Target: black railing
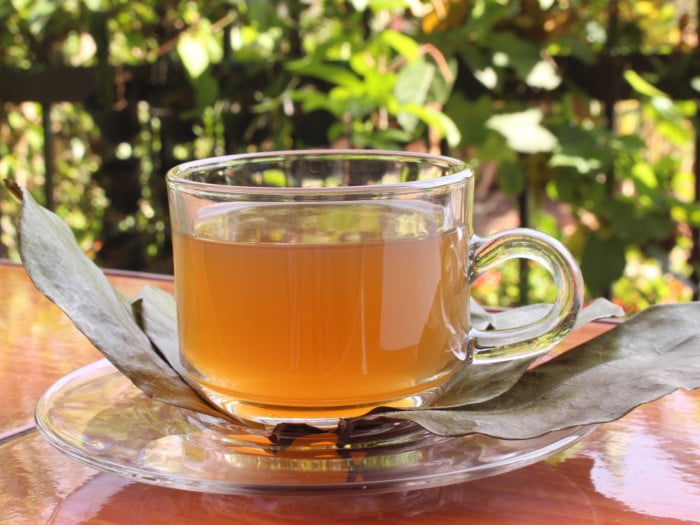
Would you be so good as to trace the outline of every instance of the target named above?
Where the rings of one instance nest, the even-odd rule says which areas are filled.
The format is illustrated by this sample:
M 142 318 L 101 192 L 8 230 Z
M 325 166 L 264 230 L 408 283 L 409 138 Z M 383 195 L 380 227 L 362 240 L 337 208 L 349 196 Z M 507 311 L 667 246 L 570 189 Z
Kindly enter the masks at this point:
M 154 153 L 153 161 L 160 173 L 175 163 L 174 146 L 188 139 L 188 122 L 181 126 L 182 100 L 168 100 L 169 87 L 187 85 L 186 74 L 171 63 L 157 63 L 117 67 L 110 66 L 45 68 L 25 70 L 0 69 L 0 103 L 38 102 L 41 106 L 44 135 L 44 203 L 49 209 L 53 208 L 55 171 L 51 113 L 52 104 L 65 102 L 79 104 L 89 108 L 105 142 L 130 141 L 140 125 L 135 118 L 135 107 L 142 101 L 147 102 L 152 112 L 161 122 L 159 133 L 160 149 Z M 630 54 L 626 55 L 613 54 L 610 48 L 605 48 L 593 63 L 586 63 L 571 57 L 555 57 L 559 70 L 569 86 L 573 83 L 584 93 L 604 104 L 609 129 L 614 131 L 616 103 L 639 97 L 622 78 L 625 70 L 656 74 L 655 84 L 675 100 L 696 100 L 700 94 L 692 88 L 692 81 L 700 70 L 700 55 L 694 51 L 661 55 Z M 267 82 L 282 66 L 274 63 L 251 71 L 246 65 L 229 61 L 220 65 L 215 73 L 223 92 L 245 85 L 252 86 Z M 565 88 L 546 92 L 530 91 L 520 83 L 503 87 L 504 98 L 510 96 L 527 101 L 558 100 Z M 247 141 L 240 130 L 248 118 L 244 107 L 235 121 L 225 123 L 223 151 L 234 151 Z M 463 65 L 459 70 L 454 88 L 475 99 L 487 91 Z M 298 133 L 315 133 L 319 135 L 302 142 L 318 144 L 325 132 L 325 122 L 317 123 L 318 115 L 301 116 L 296 127 Z M 700 233 L 693 229 L 690 267 L 695 269 L 691 278 L 694 283 L 698 282 L 697 270 L 700 266 Z M 611 42 L 616 34 L 617 2 L 610 2 L 608 29 Z M 696 182 L 700 180 L 700 134 L 696 132 L 693 169 Z M 520 222 L 524 226 L 529 225 L 528 195 L 524 194 L 519 199 Z M 118 169 L 131 170 L 138 176 L 139 165 L 119 164 Z M 120 93 L 123 103 L 118 109 L 114 109 L 114 92 Z M 615 180 L 610 172 L 606 180 L 611 190 Z M 699 116 L 691 123 L 696 131 L 700 126 Z M 700 184 L 696 184 L 696 200 L 700 203 Z M 111 159 L 105 158 L 103 162 L 105 168 Z M 659 68 L 658 64 L 675 66 Z M 122 203 L 127 208 L 135 203 Z M 699 292 L 695 286 L 695 298 Z

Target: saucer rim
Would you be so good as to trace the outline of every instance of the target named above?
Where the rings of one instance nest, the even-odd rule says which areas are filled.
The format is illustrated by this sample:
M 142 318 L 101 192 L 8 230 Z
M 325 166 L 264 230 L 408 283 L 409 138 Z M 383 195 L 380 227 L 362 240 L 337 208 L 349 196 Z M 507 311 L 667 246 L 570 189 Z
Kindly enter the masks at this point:
M 442 443 L 463 441 L 467 445 L 477 437 L 488 446 L 513 447 L 503 460 L 473 465 L 458 465 L 451 469 L 446 459 L 444 471 L 425 473 L 403 477 L 399 473 L 395 478 L 324 483 L 298 482 L 263 483 L 234 480 L 220 480 L 126 465 L 122 462 L 93 455 L 73 443 L 63 435 L 57 433 L 51 423 L 50 409 L 58 396 L 66 391 L 76 380 L 82 385 L 91 384 L 116 376 L 136 389 L 108 360 L 102 359 L 72 371 L 60 378 L 47 389 L 37 401 L 34 414 L 35 423 L 41 435 L 55 448 L 65 455 L 96 470 L 116 475 L 126 479 L 158 486 L 205 493 L 248 495 L 319 495 L 351 493 L 388 493 L 445 486 L 484 478 L 526 467 L 568 449 L 587 437 L 598 426 L 594 424 L 550 432 L 539 437 L 525 440 L 505 440 L 477 434 L 468 436 L 444 437 L 434 436 Z M 191 415 L 198 413 L 173 406 L 175 411 Z M 533 449 L 518 456 L 518 451 L 528 445 Z M 165 405 L 167 404 L 153 399 L 147 399 L 150 403 Z M 463 456 L 467 456 L 470 451 L 465 449 Z

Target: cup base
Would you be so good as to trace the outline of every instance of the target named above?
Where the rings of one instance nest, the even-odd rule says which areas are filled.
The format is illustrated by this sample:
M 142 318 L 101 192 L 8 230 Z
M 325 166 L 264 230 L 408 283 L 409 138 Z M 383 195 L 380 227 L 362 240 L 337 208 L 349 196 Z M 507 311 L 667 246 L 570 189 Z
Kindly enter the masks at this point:
M 198 387 L 202 395 L 216 408 L 249 426 L 256 427 L 274 428 L 281 424 L 305 424 L 321 429 L 331 430 L 336 428 L 341 420 L 361 416 L 378 407 L 386 407 L 400 409 L 409 409 L 425 406 L 439 396 L 443 389 L 438 387 L 413 395 L 390 400 L 385 402 L 361 405 L 334 407 L 306 407 L 267 405 L 236 399 L 223 395 L 219 392 L 200 384 Z

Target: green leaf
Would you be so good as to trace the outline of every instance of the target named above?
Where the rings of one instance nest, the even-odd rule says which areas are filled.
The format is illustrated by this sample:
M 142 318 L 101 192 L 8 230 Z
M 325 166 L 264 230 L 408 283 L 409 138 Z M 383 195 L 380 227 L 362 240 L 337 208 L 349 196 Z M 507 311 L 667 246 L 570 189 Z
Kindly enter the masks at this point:
M 487 127 L 498 132 L 506 138 L 509 147 L 516 151 L 523 153 L 549 152 L 553 150 L 557 143 L 557 139 L 551 132 L 541 125 L 543 115 L 540 109 L 530 109 L 522 112 L 501 114 L 492 116 L 486 123 Z
M 431 103 L 436 103 L 442 106 L 448 102 L 453 92 L 454 83 L 457 77 L 458 71 L 457 61 L 452 59 L 447 62 L 447 70 L 442 67 L 437 67 L 436 73 L 433 77 L 427 97 L 427 101 Z
M 394 94 L 397 100 L 401 103 L 409 103 L 424 104 L 427 100 L 427 96 L 431 85 L 435 77 L 436 67 L 424 60 L 419 60 L 401 69 L 396 78 L 396 82 L 394 88 Z
M 595 296 L 601 294 L 609 284 L 621 277 L 626 266 L 625 244 L 615 237 L 602 238 L 593 232 L 586 241 L 580 263 L 585 282 L 591 294 Z
M 603 215 L 607 218 L 616 239 L 622 243 L 640 244 L 652 239 L 667 239 L 675 230 L 675 225 L 669 218 L 670 211 L 663 202 L 663 206 L 654 206 L 646 202 L 645 186 L 640 186 L 640 195 L 630 198 L 609 199 L 601 205 Z M 648 192 L 655 196 L 656 192 Z
M 499 165 L 498 180 L 499 187 L 506 193 L 512 195 L 517 195 L 521 193 L 525 190 L 527 183 L 527 166 L 522 162 L 504 162 Z
M 344 103 L 332 98 L 327 94 L 313 90 L 305 89 L 291 91 L 290 96 L 291 100 L 302 103 L 304 111 L 308 113 L 318 110 L 324 110 L 328 111 L 339 118 L 344 114 L 346 107 Z
M 291 72 L 316 78 L 345 88 L 354 93 L 360 93 L 364 92 L 364 82 L 345 67 L 318 63 L 313 63 L 299 60 L 288 64 L 287 69 Z
M 180 38 L 177 45 L 177 51 L 185 69 L 191 78 L 197 78 L 208 69 L 210 63 L 209 54 L 207 48 L 207 44 L 196 34 L 186 32 Z
M 404 68 L 398 73 L 394 87 L 394 95 L 397 101 L 401 104 L 411 103 L 420 105 L 425 104 L 430 88 L 435 76 L 435 66 L 423 60 L 419 60 Z M 405 112 L 397 114 L 397 119 L 402 128 L 412 133 L 418 124 L 419 120 L 418 116 L 413 113 Z
M 531 42 L 523 39 L 510 32 L 494 32 L 483 43 L 494 51 L 494 65 L 498 66 L 503 65 L 512 67 L 518 74 L 521 78 L 526 79 L 531 72 L 541 60 L 541 52 L 539 47 Z
M 403 129 L 390 128 L 385 130 L 374 130 L 371 134 L 361 133 L 353 133 L 352 140 L 354 146 L 374 149 L 399 150 L 412 139 L 412 135 Z
M 567 122 L 550 125 L 548 128 L 557 138 L 558 143 L 550 161 L 550 166 L 562 166 L 573 167 L 580 173 L 587 173 L 598 171 L 609 162 L 611 155 L 606 143 L 608 137 L 599 129 L 587 129 L 582 126 Z
M 492 161 L 497 162 L 502 166 L 508 164 L 519 163 L 518 155 L 515 151 L 508 147 L 504 138 L 495 131 L 487 130 L 485 134 L 485 141 L 474 148 L 474 158 L 483 162 Z
M 380 33 L 380 39 L 392 48 L 399 54 L 406 58 L 409 62 L 413 62 L 421 56 L 420 46 L 414 39 L 404 34 L 398 32 L 394 30 L 386 29 Z
M 492 67 L 491 63 L 485 55 L 482 50 L 472 46 L 463 46 L 458 52 L 463 62 L 468 66 L 469 70 L 476 72 L 483 71 Z M 493 89 L 497 81 L 497 77 L 491 85 L 487 85 L 488 89 Z M 494 70 L 494 75 L 496 75 Z
M 562 80 L 553 65 L 552 61 L 546 60 L 541 60 L 535 64 L 531 70 L 526 74 L 526 84 L 534 88 L 539 88 L 547 90 L 553 90 L 560 86 Z
M 623 73 L 623 77 L 636 92 L 647 97 L 660 97 L 667 98 L 667 95 L 647 81 L 636 72 L 632 70 L 627 70 Z
M 370 70 L 364 78 L 364 96 L 368 98 L 374 106 L 387 108 L 391 112 L 391 106 L 395 105 L 393 93 L 396 80 L 396 74 L 392 73 L 383 73 L 376 70 Z
M 659 186 L 657 177 L 651 165 L 646 162 L 638 162 L 632 167 L 631 174 L 638 184 L 645 186 L 648 190 L 656 190 Z
M 484 403 L 446 410 L 387 411 L 349 421 L 355 424 L 378 418 L 410 419 L 437 435 L 452 436 L 478 433 L 505 439 L 530 439 L 561 429 L 608 422 L 618 419 L 640 405 L 660 398 L 680 388 L 692 390 L 700 387 L 700 329 L 692 320 L 700 318 L 700 302 L 652 306 L 605 334 L 526 372 L 512 388 L 500 396 Z
M 407 113 L 415 115 L 426 124 L 437 130 L 440 136 L 444 137 L 450 146 L 454 147 L 458 145 L 461 139 L 460 131 L 452 120 L 446 114 L 433 108 L 414 104 L 403 104 L 400 113 Z
M 475 101 L 469 99 L 460 92 L 454 93 L 445 107 L 444 111 L 458 126 L 461 132 L 461 137 L 460 146 L 474 147 L 485 143 L 489 135 L 496 134 L 486 128 L 486 123 L 493 114 L 494 110 L 494 102 L 490 97 L 484 96 L 480 97 Z M 505 149 L 501 143 L 499 150 Z

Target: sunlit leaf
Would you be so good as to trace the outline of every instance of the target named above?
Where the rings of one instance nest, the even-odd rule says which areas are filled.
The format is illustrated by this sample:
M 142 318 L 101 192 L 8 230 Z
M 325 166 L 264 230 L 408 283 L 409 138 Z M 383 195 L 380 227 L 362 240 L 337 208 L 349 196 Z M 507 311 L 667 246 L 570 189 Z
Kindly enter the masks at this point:
M 364 85 L 361 79 L 360 79 L 345 67 L 325 64 L 302 61 L 297 61 L 288 64 L 286 68 L 290 71 L 300 75 L 305 75 L 320 79 L 355 92 L 360 93 L 364 91 Z
M 496 115 L 489 118 L 485 126 L 497 131 L 505 137 L 509 146 L 516 151 L 526 153 L 549 152 L 557 145 L 557 139 L 551 132 L 541 125 L 543 115 L 540 109 L 530 109 L 522 112 Z
M 498 83 L 499 78 L 494 68 L 489 66 L 482 69 L 476 70 L 473 73 L 476 79 L 480 81 L 483 85 L 489 89 L 495 89 Z
M 108 0 L 82 0 L 87 8 L 91 11 L 100 11 L 110 6 Z
M 209 69 L 211 64 L 219 62 L 223 56 L 223 47 L 220 40 L 220 36 L 214 32 L 210 21 L 206 19 L 200 19 L 196 25 L 190 28 L 181 34 L 177 44 L 177 51 L 185 69 L 190 77 L 196 79 Z
M 650 97 L 660 97 L 667 98 L 666 92 L 665 93 L 654 86 L 635 71 L 633 70 L 627 70 L 623 73 L 623 77 L 637 93 Z
M 657 177 L 651 165 L 645 162 L 637 162 L 632 168 L 631 173 L 636 180 L 637 181 L 652 190 L 658 188 L 658 182 Z
M 431 103 L 436 103 L 441 106 L 448 102 L 454 92 L 453 87 L 458 74 L 458 66 L 456 60 L 452 59 L 447 61 L 446 65 L 439 66 L 435 63 L 436 71 L 433 80 L 430 85 L 427 97 L 427 101 Z
M 411 62 L 415 61 L 421 55 L 420 46 L 414 39 L 406 35 L 393 30 L 388 29 L 381 32 L 380 37 L 381 40 L 392 48 L 399 54 Z
M 291 93 L 290 98 L 294 101 L 303 103 L 304 111 L 309 112 L 315 111 L 320 109 L 328 111 L 337 116 L 342 116 L 345 110 L 345 106 L 342 102 L 335 99 L 324 93 L 314 90 L 305 89 L 303 90 L 296 90 Z
M 697 91 L 700 91 L 700 77 L 696 76 L 691 79 L 690 84 L 693 89 Z
M 177 44 L 177 50 L 179 55 L 186 70 L 190 77 L 195 78 L 199 77 L 209 67 L 210 61 L 206 43 L 195 35 L 188 32 L 182 35 Z
M 562 79 L 554 67 L 552 62 L 547 60 L 542 60 L 537 62 L 527 75 L 525 80 L 528 85 L 535 88 L 540 88 L 548 90 L 555 90 L 561 83 Z
M 412 104 L 405 104 L 401 106 L 401 111 L 416 115 L 419 119 L 439 132 L 441 136 L 445 138 L 450 146 L 456 146 L 460 141 L 460 131 L 453 121 L 446 115 L 442 112 L 429 107 Z
M 430 87 L 435 77 L 436 67 L 424 60 L 420 60 L 402 69 L 397 76 L 394 88 L 394 95 L 400 104 L 412 103 L 420 105 L 425 104 Z M 401 112 L 397 117 L 398 122 L 401 124 L 402 128 L 412 132 L 419 121 L 418 116 L 412 113 L 406 112 Z

